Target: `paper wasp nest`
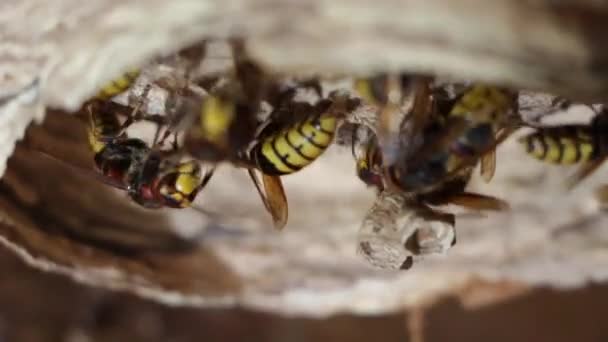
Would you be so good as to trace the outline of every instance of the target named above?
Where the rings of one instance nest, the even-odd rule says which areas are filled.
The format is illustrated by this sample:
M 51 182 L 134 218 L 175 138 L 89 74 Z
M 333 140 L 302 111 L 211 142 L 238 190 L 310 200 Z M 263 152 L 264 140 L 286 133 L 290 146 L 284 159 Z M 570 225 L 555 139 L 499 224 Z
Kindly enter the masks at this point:
M 395 1 L 311 0 L 299 2 L 275 0 L 75 1 L 10 0 L 0 5 L 0 111 L 1 163 L 4 179 L 0 193 L 0 241 L 33 266 L 67 275 L 84 283 L 127 290 L 174 305 L 215 306 L 242 305 L 276 311 L 320 316 L 342 311 L 367 313 L 388 311 L 425 304 L 442 294 L 455 293 L 478 281 L 508 281 L 517 290 L 539 285 L 566 287 L 606 280 L 606 220 L 590 193 L 602 181 L 602 170 L 571 194 L 560 187 L 569 170 L 547 167 L 525 156 L 512 138 L 499 147 L 497 177 L 487 186 L 474 178 L 472 188 L 509 200 L 513 211 L 483 216 L 457 216 L 458 243 L 443 255 L 417 259 L 409 271 L 376 270 L 356 254 L 358 230 L 376 195 L 357 180 L 348 148 L 335 147 L 303 172 L 283 178 L 291 207 L 289 223 L 284 232 L 276 233 L 244 171 L 223 165 L 198 200 L 206 208 L 227 217 L 222 226 L 192 210 L 141 211 L 130 204 L 122 194 L 56 161 L 41 158 L 23 145 L 12 149 L 32 120 L 42 121 L 45 107 L 74 111 L 104 83 L 128 68 L 206 38 L 245 36 L 250 53 L 267 68 L 291 74 L 319 74 L 327 77 L 389 71 L 428 72 L 457 79 L 481 80 L 564 95 L 579 100 L 602 102 L 608 93 L 608 54 L 603 40 L 608 29 L 608 8 L 592 1 L 529 2 L 468 0 Z M 50 147 L 75 163 L 91 163 L 81 122 L 73 116 L 48 114 L 45 128 L 31 127 L 37 144 Z M 547 108 L 546 97 L 531 92 L 522 105 L 531 117 Z M 583 122 L 590 113 L 576 107 L 565 119 Z M 104 246 L 107 237 L 123 242 L 126 248 Z

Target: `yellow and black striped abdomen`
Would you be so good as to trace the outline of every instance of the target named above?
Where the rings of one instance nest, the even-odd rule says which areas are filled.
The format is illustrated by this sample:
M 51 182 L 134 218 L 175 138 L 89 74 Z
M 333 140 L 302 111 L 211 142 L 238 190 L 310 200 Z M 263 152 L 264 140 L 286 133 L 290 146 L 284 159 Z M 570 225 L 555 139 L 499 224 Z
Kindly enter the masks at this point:
M 332 141 L 337 127 L 337 118 L 330 114 L 323 114 L 296 124 L 287 129 L 268 137 L 256 145 L 252 152 L 253 157 L 257 165 L 263 173 L 271 175 L 281 175 L 290 174 L 298 171 L 311 163 L 316 159 L 328 148 Z
M 128 71 L 119 77 L 113 80 L 102 87 L 96 96 L 96 98 L 102 100 L 106 100 L 111 98 L 127 90 L 139 76 L 140 72 L 137 69 Z
M 120 132 L 121 125 L 118 118 L 115 114 L 101 109 L 94 105 L 89 109 L 90 116 L 89 119 L 88 138 L 90 146 L 94 153 L 98 153 L 104 148 L 108 141 L 108 138 L 116 137 Z
M 513 100 L 512 95 L 507 91 L 497 87 L 483 85 L 479 84 L 474 86 L 467 90 L 455 104 L 449 114 L 451 116 L 460 116 L 476 122 L 492 122 L 502 115 L 506 114 L 513 105 Z
M 354 89 L 364 101 L 371 105 L 378 106 L 384 104 L 388 101 L 387 88 L 387 81 L 385 75 L 379 75 L 379 76 L 367 78 L 356 79 L 354 83 Z
M 578 125 L 569 125 L 567 126 L 562 126 L 543 128 L 536 131 L 523 137 L 519 140 L 526 148 L 528 154 L 541 161 L 554 164 L 565 165 L 569 165 L 581 162 L 586 162 L 597 158 L 599 153 L 598 149 L 597 140 L 592 133 L 590 126 Z

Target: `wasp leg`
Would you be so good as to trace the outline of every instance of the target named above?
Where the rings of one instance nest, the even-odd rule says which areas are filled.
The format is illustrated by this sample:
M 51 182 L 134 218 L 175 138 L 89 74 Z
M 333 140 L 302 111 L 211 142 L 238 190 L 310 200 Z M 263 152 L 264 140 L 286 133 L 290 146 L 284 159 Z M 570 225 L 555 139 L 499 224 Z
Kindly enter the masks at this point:
M 214 167 L 212 168 L 204 174 L 204 175 L 199 186 L 198 185 L 199 190 L 204 188 L 210 180 L 212 177 L 214 173 L 216 168 Z
M 177 151 L 179 148 L 177 134 L 175 133 L 173 134 L 172 149 L 173 151 Z
M 358 132 L 360 128 L 360 126 L 355 126 L 352 131 L 351 136 L 351 151 L 353 158 L 357 159 L 357 154 L 355 150 L 355 146 L 358 142 L 359 141 L 358 136 Z
M 508 127 L 499 130 L 495 137 L 494 143 L 492 144 L 493 148 L 487 150 L 487 152 L 481 156 L 480 161 L 480 165 L 481 175 L 483 179 L 486 183 L 490 182 L 494 176 L 496 169 L 496 150 L 497 146 L 506 140 L 519 126 L 519 124 L 515 124 Z
M 240 168 L 244 168 L 250 170 L 254 169 L 258 169 L 256 163 L 245 157 L 241 154 L 237 154 L 237 155 L 231 158 L 230 161 L 235 167 Z
M 148 104 L 147 103 L 146 99 L 151 88 L 148 84 L 144 89 L 139 99 L 137 99 L 132 111 L 128 114 L 127 118 L 124 122 L 119 129 L 117 136 L 123 135 L 130 126 L 134 123 L 138 121 L 142 120 L 141 107 Z
M 319 98 L 323 98 L 323 94 L 322 87 L 319 80 L 316 78 L 310 78 L 300 81 L 300 87 L 301 87 L 305 89 L 310 89 L 315 92 L 315 93 Z
M 603 164 L 607 157 L 602 157 L 592 160 L 580 166 L 578 170 L 571 176 L 567 179 L 566 184 L 566 189 L 571 190 L 577 185 L 593 173 L 598 168 Z
M 270 211 L 269 205 L 267 201 L 265 196 L 264 196 L 261 188 L 259 179 L 255 173 L 253 169 L 248 169 L 248 173 L 254 184 L 258 193 L 262 199 L 262 201 L 267 211 Z
M 163 146 L 165 141 L 172 132 L 169 128 L 165 128 L 164 134 L 163 134 L 161 138 L 160 133 L 162 129 L 162 126 L 158 125 L 154 136 L 152 145 L 155 146 Z
M 216 168 L 214 167 L 213 167 L 205 173 L 196 191 L 198 192 L 202 190 L 208 183 L 212 177 L 214 173 Z M 219 219 L 219 215 L 216 213 L 197 206 L 192 206 L 190 207 L 197 211 L 211 218 L 215 219 Z

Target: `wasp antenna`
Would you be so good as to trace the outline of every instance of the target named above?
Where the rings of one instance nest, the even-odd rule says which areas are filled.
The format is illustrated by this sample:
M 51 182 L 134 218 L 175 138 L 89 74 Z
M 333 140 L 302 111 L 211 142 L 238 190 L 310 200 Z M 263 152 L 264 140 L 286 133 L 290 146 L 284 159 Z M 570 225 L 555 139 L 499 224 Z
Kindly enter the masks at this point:
M 200 206 L 190 206 L 190 208 L 204 215 L 205 216 L 210 218 L 214 220 L 218 220 L 221 216 L 219 213 L 212 211 L 211 211 Z
M 352 129 L 351 138 L 351 151 L 353 158 L 357 158 L 355 150 L 355 146 L 358 141 L 358 132 L 361 126 L 357 125 Z
M 52 160 L 69 168 L 75 172 L 82 174 L 86 174 L 91 176 L 102 183 L 116 188 L 122 190 L 127 190 L 127 186 L 118 182 L 111 180 L 88 168 L 72 164 L 58 157 L 51 154 L 51 153 L 33 148 L 30 149 L 35 152 L 48 159 Z

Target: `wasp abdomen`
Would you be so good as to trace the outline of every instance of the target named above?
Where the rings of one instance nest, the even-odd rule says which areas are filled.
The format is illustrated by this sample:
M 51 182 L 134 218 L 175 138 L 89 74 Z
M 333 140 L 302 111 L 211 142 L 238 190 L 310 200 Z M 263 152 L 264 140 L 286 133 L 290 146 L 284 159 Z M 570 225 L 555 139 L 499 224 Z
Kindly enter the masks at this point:
M 509 92 L 496 87 L 481 85 L 476 85 L 463 94 L 462 98 L 456 103 L 450 112 L 449 116 L 459 116 L 468 118 L 470 120 L 478 122 L 492 122 L 497 119 L 500 115 L 504 115 L 512 106 L 513 101 L 512 96 Z
M 99 108 L 90 108 L 90 112 L 88 136 L 90 146 L 94 153 L 98 153 L 105 148 L 108 141 L 108 137 L 115 137 L 120 133 L 121 125 L 116 115 L 103 110 L 99 110 Z
M 127 90 L 134 82 L 138 78 L 139 74 L 139 70 L 131 70 L 118 77 L 102 87 L 96 96 L 97 99 L 106 100 L 111 98 Z
M 337 120 L 332 114 L 325 114 L 306 120 L 276 134 L 268 137 L 256 146 L 252 152 L 256 161 L 262 172 L 271 175 L 281 175 L 290 174 L 298 171 L 311 163 L 316 159 L 328 148 L 332 141 L 337 127 Z
M 194 200 L 200 189 L 201 181 L 201 170 L 199 164 L 194 161 L 188 161 L 175 166 L 175 168 L 167 171 L 163 177 L 159 179 L 157 184 L 154 185 L 158 187 L 158 192 L 162 198 L 162 203 L 166 206 L 176 208 L 182 208 L 189 207 Z
M 598 153 L 598 146 L 589 126 L 560 126 L 540 129 L 521 138 L 519 142 L 526 146 L 526 152 L 538 160 L 549 163 L 566 165 L 589 161 L 596 158 Z

